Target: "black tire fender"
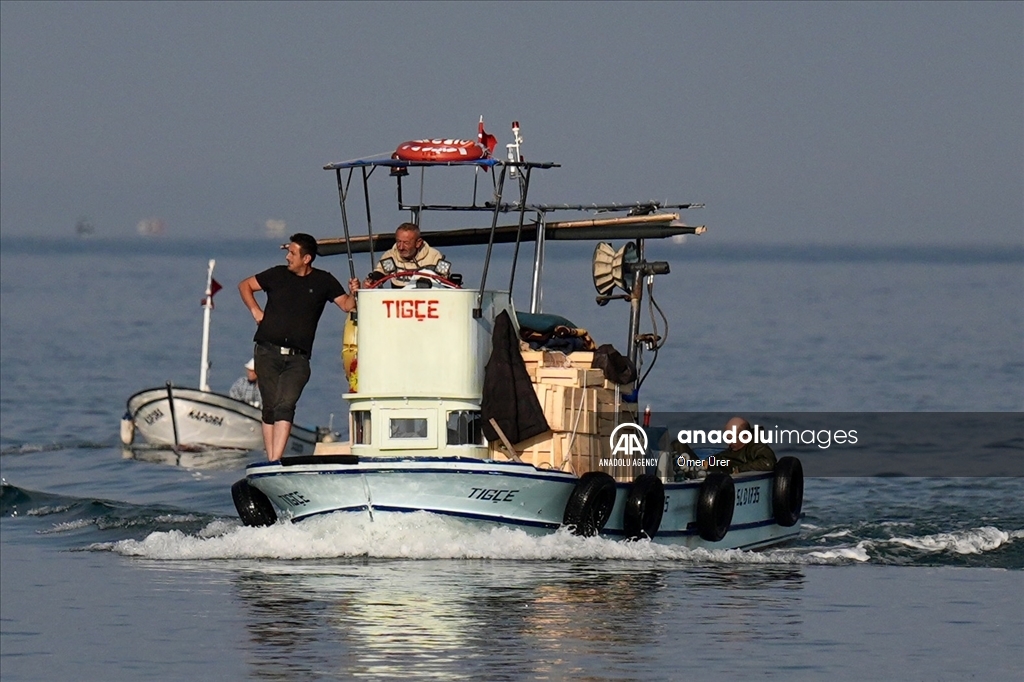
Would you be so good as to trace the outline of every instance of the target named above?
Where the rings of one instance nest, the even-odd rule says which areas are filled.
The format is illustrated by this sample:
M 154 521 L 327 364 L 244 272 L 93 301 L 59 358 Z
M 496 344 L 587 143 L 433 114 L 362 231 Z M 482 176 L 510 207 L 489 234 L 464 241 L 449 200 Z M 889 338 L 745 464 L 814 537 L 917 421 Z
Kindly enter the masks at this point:
M 723 473 L 709 473 L 702 483 L 698 495 L 696 507 L 696 523 L 698 532 L 701 538 L 710 542 L 718 542 L 726 536 L 733 517 L 735 501 L 735 485 L 730 475 Z
M 637 477 L 632 484 L 627 495 L 623 517 L 623 527 L 626 538 L 630 540 L 645 538 L 652 539 L 656 535 L 663 517 L 665 501 L 664 485 L 659 477 L 649 474 L 644 474 Z
M 616 481 L 606 472 L 593 471 L 584 474 L 576 484 L 566 504 L 563 520 L 563 525 L 571 528 L 574 535 L 587 536 L 596 535 L 603 529 L 609 518 L 616 499 Z
M 250 485 L 247 479 L 242 479 L 233 484 L 231 491 L 234 504 L 240 518 L 245 526 L 256 527 L 273 525 L 277 520 L 276 512 L 271 502 L 263 492 Z
M 774 519 L 780 526 L 790 527 L 796 524 L 800 518 L 802 507 L 804 480 L 801 461 L 797 458 L 788 456 L 780 459 L 774 467 L 772 506 Z

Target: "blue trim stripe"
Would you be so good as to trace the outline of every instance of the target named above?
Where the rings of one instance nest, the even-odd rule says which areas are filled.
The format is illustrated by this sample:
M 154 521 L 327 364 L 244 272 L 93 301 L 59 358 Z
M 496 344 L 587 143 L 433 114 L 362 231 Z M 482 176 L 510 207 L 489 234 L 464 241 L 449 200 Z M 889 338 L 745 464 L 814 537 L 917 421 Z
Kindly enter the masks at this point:
M 426 510 L 419 508 L 374 505 L 371 511 L 402 513 L 411 513 L 423 511 L 433 514 L 489 522 L 498 525 L 505 525 L 526 526 L 551 530 L 555 530 L 562 524 L 554 524 L 526 519 L 514 519 L 507 517 L 437 509 L 431 510 Z M 370 508 L 366 505 L 354 507 L 347 507 L 321 511 L 301 516 L 294 516 L 292 521 L 296 521 L 337 512 L 355 512 L 366 511 Z

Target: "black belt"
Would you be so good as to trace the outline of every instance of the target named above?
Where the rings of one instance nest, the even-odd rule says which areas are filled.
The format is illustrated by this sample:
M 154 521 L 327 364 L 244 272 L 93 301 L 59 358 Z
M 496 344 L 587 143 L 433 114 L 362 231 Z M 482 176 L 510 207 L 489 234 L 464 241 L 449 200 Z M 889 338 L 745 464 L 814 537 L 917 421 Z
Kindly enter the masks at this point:
M 276 354 L 289 356 L 294 355 L 304 356 L 308 357 L 309 353 L 301 349 L 285 347 L 264 341 L 257 341 L 256 345 Z

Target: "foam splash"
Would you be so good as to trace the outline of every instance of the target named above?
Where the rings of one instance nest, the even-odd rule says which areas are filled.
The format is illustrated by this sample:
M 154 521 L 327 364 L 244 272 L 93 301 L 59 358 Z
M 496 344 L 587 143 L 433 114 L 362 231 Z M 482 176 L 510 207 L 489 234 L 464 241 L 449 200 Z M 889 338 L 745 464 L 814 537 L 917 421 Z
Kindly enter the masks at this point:
M 852 535 L 852 531 L 848 529 L 837 531 L 827 533 L 822 536 L 824 538 L 833 539 L 837 538 L 846 537 Z
M 154 521 L 162 523 L 178 523 L 180 524 L 194 522 L 200 520 L 200 517 L 189 513 L 185 513 L 183 514 L 160 514 L 153 519 Z
M 709 564 L 845 565 L 855 563 L 906 564 L 908 550 L 918 555 L 916 561 L 926 556 L 947 557 L 984 554 L 1024 538 L 1024 530 L 1005 531 L 993 526 L 916 536 L 891 527 L 887 537 L 864 537 L 877 523 L 861 528 L 835 527 L 809 533 L 805 543 L 761 551 L 709 549 L 575 536 L 563 529 L 538 536 L 507 527 L 484 528 L 461 520 L 421 512 L 406 514 L 377 514 L 372 522 L 366 514 L 341 513 L 306 519 L 298 523 L 283 520 L 268 528 L 242 527 L 237 519 L 217 518 L 200 527 L 157 530 L 143 538 L 93 544 L 86 549 L 116 552 L 125 556 L 162 560 L 216 560 L 249 559 L 310 560 L 359 557 L 424 560 L 477 559 L 544 561 L 586 560 L 664 561 Z M 204 521 L 189 514 L 165 514 L 156 520 L 175 524 Z M 72 530 L 70 525 L 50 531 Z M 132 522 L 120 521 L 120 525 L 131 526 Z
M 48 505 L 31 509 L 30 509 L 24 513 L 28 516 L 46 516 L 54 514 L 60 514 L 66 512 L 72 508 L 72 505 L 68 504 L 62 505 Z
M 298 560 L 356 557 L 433 560 L 437 559 L 592 560 L 679 561 L 698 563 L 806 564 L 845 562 L 849 557 L 825 557 L 792 550 L 754 552 L 737 550 L 692 549 L 643 541 L 624 542 L 595 537 L 586 538 L 575 536 L 563 529 L 537 537 L 518 529 L 503 528 L 483 529 L 458 520 L 418 512 L 369 520 L 365 515 L 338 514 L 304 520 L 300 523 L 280 522 L 270 527 L 252 528 L 239 525 L 237 521 L 214 520 L 193 536 L 177 530 L 153 532 L 143 539 L 94 544 L 89 549 L 110 551 L 127 556 L 163 560 L 265 559 Z
M 54 534 L 73 531 L 90 526 L 95 525 L 95 520 L 91 519 L 78 519 L 78 520 L 54 524 L 52 528 L 36 531 L 41 535 Z
M 895 559 L 891 547 L 908 548 L 931 555 L 943 553 L 962 555 L 978 555 L 997 550 L 1016 540 L 1024 539 L 1024 530 L 1005 531 L 991 526 L 984 526 L 979 528 L 917 536 L 897 536 L 881 539 L 861 539 L 854 544 L 816 549 L 807 553 L 808 556 L 824 560 L 866 562 L 874 560 L 884 564 Z M 818 542 L 840 538 L 855 539 L 857 533 L 848 529 L 838 529 L 820 536 Z
M 807 555 L 824 560 L 846 560 L 860 562 L 868 562 L 870 559 L 867 549 L 871 544 L 867 542 L 862 542 L 853 547 L 843 547 L 827 550 L 812 551 Z
M 941 533 L 919 537 L 893 537 L 888 542 L 902 545 L 927 552 L 934 552 L 951 551 L 958 554 L 979 554 L 996 549 L 1011 540 L 1011 533 L 989 526 L 969 530 L 947 533 Z M 1014 531 L 1013 535 L 1017 537 L 1020 531 Z

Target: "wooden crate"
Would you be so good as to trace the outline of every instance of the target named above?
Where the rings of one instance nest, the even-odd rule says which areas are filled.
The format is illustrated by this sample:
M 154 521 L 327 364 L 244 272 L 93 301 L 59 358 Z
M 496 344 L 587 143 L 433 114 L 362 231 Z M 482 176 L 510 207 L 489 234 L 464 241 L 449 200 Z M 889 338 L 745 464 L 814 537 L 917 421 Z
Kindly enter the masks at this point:
M 591 369 L 594 353 L 590 351 L 583 351 L 567 354 L 557 351 L 543 351 L 523 350 L 521 353 L 528 372 L 532 379 L 536 382 L 538 369 L 546 368 L 551 369 Z
M 557 469 L 581 475 L 597 468 L 597 461 L 602 452 L 601 439 L 592 434 L 586 434 L 549 431 L 517 444 L 515 448 L 522 461 L 544 469 Z M 509 459 L 502 447 L 496 442 L 490 445 L 490 456 L 495 459 Z
M 575 351 L 565 356 L 569 362 L 571 367 L 587 369 L 592 368 L 594 355 L 594 351 Z
M 550 428 L 554 431 L 575 431 L 579 433 L 596 433 L 597 424 L 596 419 L 598 411 L 598 395 L 594 389 L 590 389 L 548 384 L 533 384 L 534 389 L 542 406 Z
M 594 369 L 538 367 L 535 376 L 536 383 L 550 384 L 583 388 L 588 387 L 603 387 L 605 379 L 602 370 Z

